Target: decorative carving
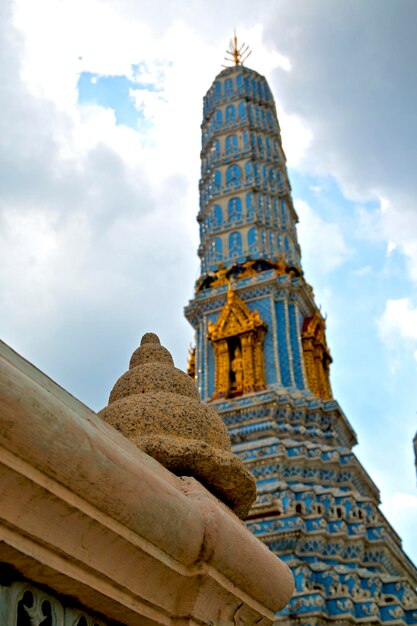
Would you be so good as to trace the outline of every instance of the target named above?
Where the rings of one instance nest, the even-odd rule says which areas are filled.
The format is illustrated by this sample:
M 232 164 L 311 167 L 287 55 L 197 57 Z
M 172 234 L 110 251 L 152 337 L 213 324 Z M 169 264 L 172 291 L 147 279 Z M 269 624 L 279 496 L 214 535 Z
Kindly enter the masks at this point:
M 72 626 L 107 626 L 104 622 L 80 609 L 62 604 L 61 600 L 37 588 L 30 583 L 17 581 L 6 587 L 0 586 L 0 595 L 2 602 L 0 606 L 0 614 L 3 618 L 1 624 L 7 626 L 23 625 L 28 626 L 61 626 L 65 625 Z
M 221 263 L 218 268 L 214 273 L 213 271 L 213 283 L 212 281 L 210 287 L 217 287 L 222 286 L 228 283 L 227 273 L 228 271 L 226 267 Z
M 262 259 L 248 259 L 242 263 L 235 262 L 231 266 L 227 267 L 222 263 L 220 263 L 218 269 L 198 279 L 195 286 L 196 292 L 222 286 L 228 284 L 230 280 L 240 280 L 252 277 L 262 272 L 274 270 L 278 276 L 283 276 L 288 275 L 291 277 L 297 277 L 302 276 L 302 268 L 287 264 L 283 257 L 279 256 L 275 262 Z
M 304 320 L 302 332 L 302 343 L 305 367 L 307 376 L 308 386 L 315 395 L 323 399 L 332 399 L 332 394 L 330 380 L 330 365 L 332 361 L 325 337 L 325 322 L 318 310 L 314 315 Z
M 250 277 L 255 275 L 259 272 L 255 269 L 256 261 L 250 260 L 248 260 L 240 265 L 241 270 L 237 276 L 240 279 L 242 279 Z
M 286 274 L 289 270 L 289 266 L 287 265 L 282 257 L 279 257 L 275 265 L 275 270 L 277 275 L 281 276 Z
M 216 323 L 209 323 L 208 339 L 212 342 L 215 356 L 215 391 L 213 399 L 240 395 L 265 389 L 265 382 L 263 348 L 264 337 L 267 327 L 260 317 L 258 311 L 250 311 L 246 304 L 242 301 L 229 285 L 227 301 Z

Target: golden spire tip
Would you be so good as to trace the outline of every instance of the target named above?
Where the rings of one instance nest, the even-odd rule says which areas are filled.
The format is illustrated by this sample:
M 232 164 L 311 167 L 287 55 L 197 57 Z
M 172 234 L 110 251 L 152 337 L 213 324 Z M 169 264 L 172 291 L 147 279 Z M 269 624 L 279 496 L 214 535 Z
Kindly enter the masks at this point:
M 233 40 L 230 43 L 230 49 L 226 51 L 226 55 L 225 60 L 230 64 L 229 67 L 234 65 L 236 66 L 245 64 L 244 63 L 251 53 L 249 46 L 244 43 L 239 47 L 236 32 L 236 30 L 234 30 Z

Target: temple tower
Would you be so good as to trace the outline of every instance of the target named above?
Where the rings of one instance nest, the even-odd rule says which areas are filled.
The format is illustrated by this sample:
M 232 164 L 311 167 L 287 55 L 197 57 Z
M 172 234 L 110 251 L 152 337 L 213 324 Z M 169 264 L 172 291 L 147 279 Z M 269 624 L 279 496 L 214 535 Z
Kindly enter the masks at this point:
M 379 510 L 379 491 L 351 450 L 357 442 L 355 433 L 332 394 L 329 375 L 331 357 L 326 341 L 325 322 L 302 270 L 293 203 L 274 100 L 265 78 L 243 65 L 236 44 L 231 53 L 236 64 L 221 71 L 204 97 L 199 211 L 201 275 L 196 284 L 195 294 L 184 312 L 195 330 L 196 346 L 189 363 L 202 398 L 220 413 L 232 437 L 233 451 L 243 459 L 257 480 L 258 497 L 247 521 L 248 527 L 293 569 L 297 592 L 285 611 L 277 616 L 277 623 L 323 624 L 335 620 L 340 624 L 362 623 L 385 624 L 417 624 L 417 570 L 401 549 L 401 540 Z

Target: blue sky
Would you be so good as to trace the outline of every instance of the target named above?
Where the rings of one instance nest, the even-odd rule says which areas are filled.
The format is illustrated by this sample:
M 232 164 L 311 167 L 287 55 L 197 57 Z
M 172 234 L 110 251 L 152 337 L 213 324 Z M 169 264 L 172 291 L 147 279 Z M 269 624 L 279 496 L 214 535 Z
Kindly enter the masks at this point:
M 138 111 L 134 104 L 134 100 L 129 93 L 132 88 L 137 88 L 134 83 L 125 76 L 101 76 L 88 72 L 81 72 L 78 81 L 77 87 L 79 96 L 77 101 L 81 104 L 95 104 L 102 107 L 114 110 L 116 124 L 128 126 L 134 129 L 138 128 L 138 122 L 139 116 Z
M 354 450 L 381 490 L 384 511 L 402 536 L 406 551 L 417 561 L 417 493 L 411 440 L 417 429 L 417 240 L 416 179 L 414 171 L 417 154 L 417 77 L 413 66 L 417 45 L 413 29 L 417 16 L 415 2 L 374 0 L 362 3 L 339 0 L 330 12 L 326 0 L 273 1 L 230 3 L 141 3 L 89 0 L 40 1 L 8 0 L 1 7 L 1 65 L 7 68 L 0 93 L 1 126 L 0 243 L 0 318 L 3 340 L 94 409 L 101 409 L 116 378 L 124 372 L 142 333 L 154 329 L 172 352 L 177 365 L 184 368 L 192 333 L 182 314 L 199 272 L 197 214 L 202 97 L 219 70 L 233 27 L 253 49 L 249 65 L 267 77 L 276 101 L 298 217 L 304 272 L 327 316 L 328 340 L 334 361 L 331 374 L 334 393 L 357 433 L 361 444 Z
M 77 85 L 78 95 L 78 104 L 95 105 L 114 111 L 116 125 L 124 125 L 140 132 L 146 132 L 149 125 L 140 108 L 135 103 L 134 93 L 138 91 L 156 92 L 156 85 L 152 83 L 142 83 L 137 80 L 130 80 L 126 75 L 104 76 L 90 72 L 80 72 Z M 132 65 L 132 74 L 140 77 L 141 65 Z

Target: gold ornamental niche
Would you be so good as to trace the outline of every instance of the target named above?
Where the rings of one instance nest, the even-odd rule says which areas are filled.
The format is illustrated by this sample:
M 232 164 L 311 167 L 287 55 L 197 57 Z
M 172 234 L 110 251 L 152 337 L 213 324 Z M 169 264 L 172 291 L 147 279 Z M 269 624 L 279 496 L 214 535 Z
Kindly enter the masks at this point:
M 263 344 L 267 327 L 260 317 L 258 311 L 251 311 L 229 285 L 226 302 L 215 324 L 209 322 L 207 335 L 213 346 L 215 359 L 215 390 L 212 399 L 217 399 L 237 396 L 258 391 L 265 389 L 265 380 Z
M 330 365 L 332 361 L 325 337 L 325 321 L 317 310 L 314 315 L 304 320 L 302 332 L 302 345 L 308 386 L 315 396 L 325 399 L 332 399 L 332 392 L 330 382 Z

